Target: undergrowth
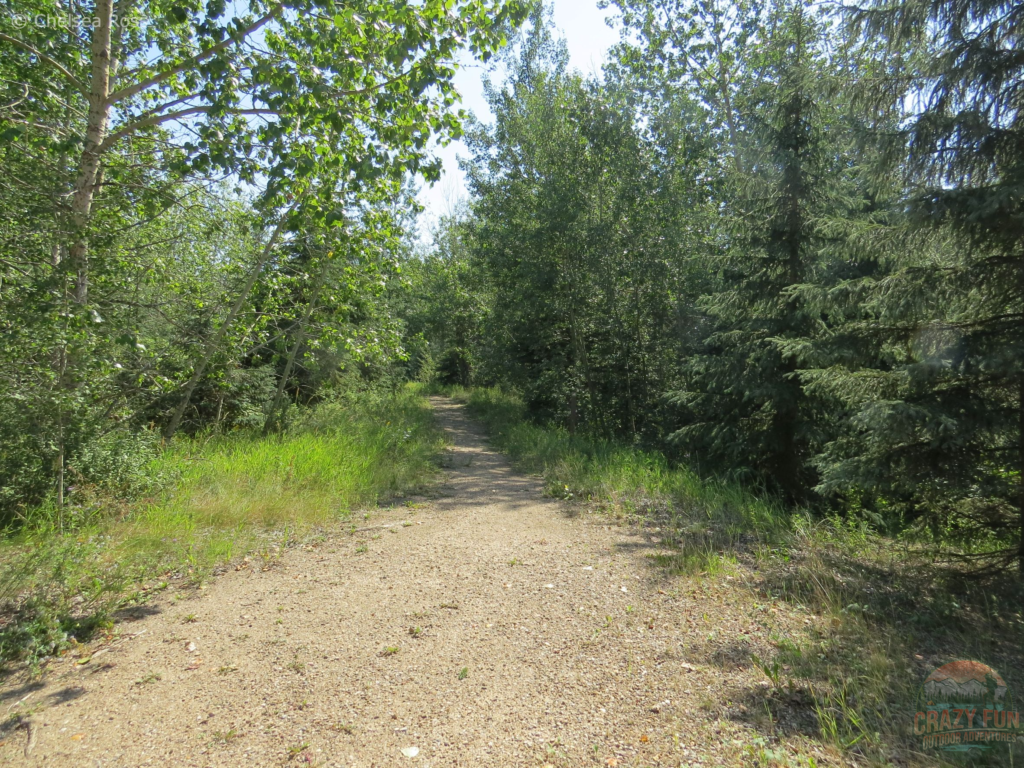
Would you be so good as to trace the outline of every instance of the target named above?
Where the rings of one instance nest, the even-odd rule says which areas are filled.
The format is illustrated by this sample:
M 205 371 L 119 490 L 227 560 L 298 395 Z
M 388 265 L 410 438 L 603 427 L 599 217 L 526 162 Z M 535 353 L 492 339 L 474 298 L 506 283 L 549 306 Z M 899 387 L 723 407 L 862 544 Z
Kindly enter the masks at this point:
M 105 626 L 118 609 L 142 601 L 177 577 L 199 582 L 214 568 L 250 552 L 268 555 L 312 532 L 347 520 L 352 510 L 419 488 L 432 479 L 442 439 L 426 400 L 412 388 L 393 393 L 367 392 L 324 404 L 299 415 L 284 435 L 264 437 L 256 433 L 236 432 L 177 440 L 152 461 L 149 471 L 157 491 L 150 497 L 131 504 L 94 499 L 72 516 L 44 507 L 35 510 L 18 531 L 9 533 L 0 544 L 0 661 L 23 660 L 33 665 Z
M 956 658 L 976 658 L 998 669 L 1012 690 L 1024 691 L 1024 631 L 1019 582 L 1011 576 L 986 579 L 930 561 L 925 548 L 877 534 L 865 521 L 788 511 L 777 503 L 733 484 L 703 478 L 685 467 L 670 465 L 663 455 L 529 421 L 517 397 L 497 389 L 446 389 L 444 393 L 466 403 L 473 415 L 485 424 L 492 442 L 522 470 L 542 475 L 550 495 L 625 519 L 658 532 L 663 551 L 650 557 L 653 565 L 673 573 L 708 579 L 742 564 L 749 577 L 732 582 L 748 590 L 752 606 L 770 600 L 786 601 L 809 617 L 806 631 L 774 637 L 775 656 L 764 659 L 751 656 L 752 677 L 748 694 L 753 709 L 771 712 L 768 737 L 782 741 L 809 737 L 835 751 L 838 760 L 875 766 L 1002 765 L 1009 755 L 1004 747 L 980 754 L 923 753 L 911 729 L 920 685 L 931 670 Z M 808 707 L 815 725 L 813 734 L 785 733 L 777 714 L 792 707 Z M 789 765 L 782 757 L 766 765 Z M 767 692 L 759 683 L 769 680 Z

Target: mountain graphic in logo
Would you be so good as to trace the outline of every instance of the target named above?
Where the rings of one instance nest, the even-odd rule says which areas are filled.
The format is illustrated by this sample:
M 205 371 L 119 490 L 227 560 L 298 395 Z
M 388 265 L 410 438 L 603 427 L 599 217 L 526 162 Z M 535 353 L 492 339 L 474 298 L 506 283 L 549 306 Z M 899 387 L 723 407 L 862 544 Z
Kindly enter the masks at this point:
M 920 690 L 913 728 L 915 734 L 922 737 L 922 747 L 926 749 L 936 748 L 947 752 L 966 752 L 976 750 L 989 750 L 999 743 L 1009 744 L 1024 735 L 1020 725 L 1020 712 L 1014 707 L 1014 698 L 1002 676 L 993 668 L 975 660 L 958 660 L 943 665 L 929 674 Z
M 958 660 L 944 665 L 933 671 L 926 679 L 923 686 L 926 696 L 934 701 L 977 702 L 988 701 L 994 704 L 1002 703 L 1007 694 L 1007 686 L 1000 674 L 987 665 L 971 660 Z

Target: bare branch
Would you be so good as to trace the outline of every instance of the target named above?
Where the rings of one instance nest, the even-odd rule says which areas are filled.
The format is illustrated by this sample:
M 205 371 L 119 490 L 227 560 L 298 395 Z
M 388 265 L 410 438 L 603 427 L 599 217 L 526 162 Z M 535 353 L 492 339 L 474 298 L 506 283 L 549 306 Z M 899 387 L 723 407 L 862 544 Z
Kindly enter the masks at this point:
M 144 128 L 156 126 L 163 123 L 181 119 L 195 115 L 208 113 L 215 108 L 211 106 L 203 106 L 201 107 L 194 107 L 162 115 L 154 115 L 124 126 L 117 131 L 108 135 L 98 149 L 99 154 L 105 152 L 117 141 Z M 232 109 L 224 110 L 225 114 L 240 115 L 267 115 L 278 114 L 277 110 L 254 108 L 256 109 Z

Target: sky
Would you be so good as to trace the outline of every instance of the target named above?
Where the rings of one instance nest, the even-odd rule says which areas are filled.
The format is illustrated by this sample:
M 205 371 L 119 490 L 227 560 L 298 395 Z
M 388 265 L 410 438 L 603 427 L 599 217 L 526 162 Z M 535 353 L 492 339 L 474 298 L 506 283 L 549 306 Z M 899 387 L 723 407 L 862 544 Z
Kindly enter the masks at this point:
M 547 0 L 553 9 L 554 23 L 562 37 L 566 40 L 571 59 L 571 66 L 587 75 L 600 72 L 608 50 L 618 39 L 618 32 L 608 27 L 604 20 L 614 11 L 598 9 L 596 0 Z M 458 167 L 457 157 L 469 155 L 463 142 L 455 142 L 436 151 L 443 163 L 442 178 L 431 187 L 424 183 L 417 198 L 425 209 L 419 220 L 420 239 L 429 241 L 431 232 L 438 217 L 450 212 L 457 201 L 468 197 L 464 175 Z M 485 122 L 490 122 L 491 114 L 483 95 L 482 83 L 485 67 L 467 56 L 455 77 L 455 83 L 462 96 L 462 107 Z

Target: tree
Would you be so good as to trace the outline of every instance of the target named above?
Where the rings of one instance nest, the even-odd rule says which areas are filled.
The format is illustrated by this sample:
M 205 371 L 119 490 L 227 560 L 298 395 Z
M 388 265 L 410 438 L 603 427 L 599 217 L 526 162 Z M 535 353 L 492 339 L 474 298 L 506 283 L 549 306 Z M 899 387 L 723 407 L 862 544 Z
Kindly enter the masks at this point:
M 256 2 L 243 11 L 217 0 L 207 4 L 100 0 L 72 9 L 55 0 L 34 0 L 0 21 L 0 126 L 5 243 L 0 248 L 0 325 L 11 332 L 2 346 L 4 414 L 12 414 L 10 440 L 20 446 L 6 477 L 22 477 L 4 492 L 11 506 L 37 503 L 49 485 L 62 507 L 69 473 L 88 475 L 86 456 L 104 435 L 133 435 L 150 419 L 173 435 L 197 391 L 242 362 L 237 356 L 268 328 L 281 299 L 275 263 L 295 238 L 294 226 L 326 231 L 365 200 L 374 208 L 381 188 L 416 173 L 437 176 L 427 148 L 432 137 L 444 141 L 461 131 L 452 79 L 460 49 L 486 59 L 524 13 L 520 3 L 432 2 L 404 5 L 367 2 L 341 8 L 332 2 Z M 139 333 L 161 313 L 174 314 L 196 299 L 176 262 L 172 221 L 183 222 L 194 205 L 219 206 L 232 196 L 270 224 L 240 227 L 243 249 L 225 246 L 198 217 L 188 235 L 219 248 L 196 273 L 229 309 L 224 315 L 209 311 L 214 301 L 185 319 L 164 366 L 139 349 L 175 336 L 167 328 L 146 340 Z M 151 239 L 167 235 L 163 265 Z M 255 299 L 271 303 L 248 324 Z M 310 338 L 292 346 L 297 361 Z M 153 413 L 156 402 L 171 410 L 168 415 Z M 155 285 L 163 275 L 182 282 Z M 369 280 L 353 281 L 373 294 Z M 225 179 L 238 189 L 224 192 Z
M 448 109 L 453 103 L 454 56 L 465 38 L 474 52 L 486 56 L 499 44 L 503 24 L 520 12 L 518 6 L 465 3 L 452 10 L 439 0 L 417 5 L 366 3 L 337 10 L 332 2 L 275 2 L 254 4 L 247 15 L 235 16 L 224 2 L 193 6 L 155 2 L 142 5 L 95 0 L 91 23 L 75 19 L 81 43 L 89 42 L 86 56 L 69 44 L 63 62 L 40 50 L 35 39 L 52 36 L 29 26 L 30 36 L 0 35 L 0 42 L 25 59 L 25 68 L 42 68 L 77 91 L 86 104 L 70 208 L 74 236 L 68 253 L 76 274 L 74 297 L 79 305 L 88 301 L 90 225 L 105 156 L 121 144 L 173 123 L 179 130 L 162 136 L 177 150 L 168 166 L 179 171 L 219 168 L 248 181 L 263 173 L 269 193 L 312 173 L 315 167 L 343 163 L 336 150 L 341 135 L 355 174 L 371 176 L 389 166 L 417 171 L 430 134 L 457 134 L 458 122 Z
M 746 110 L 749 141 L 746 147 L 747 171 L 730 179 L 731 197 L 718 267 L 722 287 L 700 301 L 714 325 L 700 352 L 687 362 L 685 387 L 673 395 L 673 401 L 684 407 L 689 422 L 672 437 L 713 464 L 737 469 L 767 482 L 792 502 L 805 502 L 814 483 L 812 459 L 821 442 L 826 419 L 821 404 L 807 395 L 800 372 L 809 366 L 810 343 L 828 326 L 828 315 L 809 298 L 823 286 L 841 243 L 833 222 L 853 215 L 857 203 L 856 191 L 850 177 L 849 133 L 844 147 L 841 116 L 827 85 L 834 77 L 821 48 L 821 22 L 799 4 L 777 6 L 770 37 L 761 52 L 761 84 L 750 96 Z
M 883 40 L 884 48 L 874 47 L 878 77 L 871 82 L 866 103 L 878 122 L 877 138 L 892 166 L 903 169 L 908 217 L 917 238 L 939 243 L 930 253 L 907 262 L 887 288 L 887 301 L 879 301 L 892 320 L 890 344 L 904 353 L 893 368 L 878 377 L 886 394 L 862 406 L 856 416 L 862 447 L 847 446 L 847 458 L 836 462 L 830 474 L 848 484 L 880 474 L 907 513 L 928 518 L 937 537 L 951 537 L 968 547 L 969 556 L 995 568 L 1015 562 L 1024 573 L 1024 245 L 1024 139 L 1019 93 L 1024 67 L 1019 33 L 1024 13 L 1019 3 L 986 1 L 912 2 L 892 6 L 880 3 L 853 11 L 849 19 L 866 41 Z M 892 473 L 876 471 L 889 463 Z
M 601 7 L 615 7 L 619 12 L 619 21 L 630 35 L 618 46 L 612 69 L 628 77 L 635 88 L 648 93 L 647 112 L 655 112 L 676 94 L 685 93 L 693 97 L 692 107 L 700 109 L 706 128 L 717 144 L 720 156 L 730 158 L 733 171 L 741 175 L 746 168 L 746 118 L 742 95 L 755 88 L 763 70 L 759 60 L 761 49 L 774 34 L 778 19 L 770 4 L 752 0 L 602 0 Z
M 568 70 L 564 46 L 554 39 L 542 11 L 538 9 L 513 61 L 507 83 L 488 92 L 497 119 L 493 127 L 480 126 L 470 133 L 475 162 L 468 167 L 474 200 L 469 242 L 491 283 L 493 300 L 488 322 L 497 369 L 508 383 L 521 387 L 532 412 L 577 428 L 638 439 L 659 434 L 658 401 L 674 365 L 672 328 L 676 321 L 672 288 L 680 273 L 670 262 L 673 241 L 665 236 L 685 200 L 681 175 L 672 162 L 656 161 L 657 150 L 634 126 L 634 105 L 616 83 L 588 82 Z

